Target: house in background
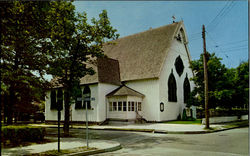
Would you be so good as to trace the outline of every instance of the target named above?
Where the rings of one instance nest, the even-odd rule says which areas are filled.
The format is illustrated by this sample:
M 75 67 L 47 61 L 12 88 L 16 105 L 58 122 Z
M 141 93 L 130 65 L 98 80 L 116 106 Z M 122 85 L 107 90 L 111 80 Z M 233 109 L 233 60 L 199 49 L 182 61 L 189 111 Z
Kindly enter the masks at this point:
M 141 117 L 149 122 L 161 122 L 171 120 L 176 120 L 182 113 L 187 101 L 189 95 L 194 86 L 190 79 L 193 75 L 193 71 L 189 68 L 190 64 L 190 56 L 188 48 L 188 41 L 183 21 L 180 21 L 164 26 L 128 36 L 112 41 L 115 44 L 107 44 L 103 47 L 104 53 L 109 57 L 97 59 L 97 64 L 93 66 L 97 74 L 91 76 L 87 75 L 81 79 L 81 85 L 79 97 L 89 95 L 95 100 L 90 102 L 78 101 L 71 105 L 71 120 L 74 122 L 85 122 L 85 107 L 87 104 L 88 114 L 88 121 L 100 123 L 107 120 L 134 121 Z M 60 98 L 57 97 L 63 97 L 63 89 L 58 88 L 47 92 L 45 112 L 45 121 L 57 121 L 56 101 Z M 196 110 L 193 106 L 193 117 L 196 117 Z M 62 121 L 64 116 L 64 111 L 62 111 Z

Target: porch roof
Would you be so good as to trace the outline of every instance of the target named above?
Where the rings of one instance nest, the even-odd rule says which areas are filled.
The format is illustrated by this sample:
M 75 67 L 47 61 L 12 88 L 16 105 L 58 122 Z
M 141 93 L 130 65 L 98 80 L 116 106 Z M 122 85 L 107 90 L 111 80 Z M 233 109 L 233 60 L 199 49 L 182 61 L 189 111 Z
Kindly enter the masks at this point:
M 113 91 L 106 95 L 107 97 L 118 96 L 134 96 L 141 97 L 141 98 L 145 97 L 145 95 L 128 87 L 124 85 L 123 85 L 119 87 Z

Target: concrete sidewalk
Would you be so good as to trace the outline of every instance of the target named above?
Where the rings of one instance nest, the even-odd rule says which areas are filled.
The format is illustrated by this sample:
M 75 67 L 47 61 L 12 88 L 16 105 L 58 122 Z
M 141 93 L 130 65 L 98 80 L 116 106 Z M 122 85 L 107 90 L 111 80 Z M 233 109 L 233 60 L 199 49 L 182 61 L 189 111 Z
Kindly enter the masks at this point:
M 8 155 L 14 156 L 27 155 L 39 153 L 44 152 L 51 150 L 57 150 L 58 146 L 57 142 L 52 142 L 50 143 L 33 145 L 22 147 L 10 148 L 6 149 L 2 149 L 2 155 L 5 156 L 10 156 Z M 98 149 L 94 150 L 93 150 L 82 152 L 73 153 L 69 154 L 64 154 L 69 156 L 78 155 L 88 155 L 106 152 L 116 151 L 115 150 L 121 149 L 121 147 L 120 143 L 114 141 L 104 140 L 90 140 L 89 145 L 89 147 L 93 147 Z M 60 148 L 61 150 L 70 149 L 86 146 L 86 142 L 85 139 L 75 138 L 61 138 L 61 144 Z
M 158 123 L 153 123 L 139 124 L 121 125 L 123 124 L 117 125 L 97 125 L 89 126 L 89 129 L 100 130 L 117 130 L 128 131 L 147 132 L 157 133 L 176 134 L 198 134 L 215 132 L 229 129 L 241 127 L 248 126 L 248 121 L 244 121 L 247 122 L 241 125 L 235 125 L 234 123 L 216 124 L 210 124 L 211 129 L 205 129 L 205 125 L 199 124 L 178 124 Z M 85 128 L 85 126 L 73 125 L 72 128 Z M 49 127 L 57 127 L 57 125 L 42 125 L 40 126 Z

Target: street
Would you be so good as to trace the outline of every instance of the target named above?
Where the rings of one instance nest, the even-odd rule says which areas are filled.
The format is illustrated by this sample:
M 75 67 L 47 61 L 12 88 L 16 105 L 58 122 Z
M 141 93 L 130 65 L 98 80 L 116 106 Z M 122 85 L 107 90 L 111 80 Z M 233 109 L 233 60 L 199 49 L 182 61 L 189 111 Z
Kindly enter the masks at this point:
M 98 154 L 98 156 L 113 156 L 117 155 L 128 156 L 140 156 L 138 155 L 149 156 L 167 155 L 169 156 L 188 155 L 192 156 L 196 155 L 203 156 L 208 156 L 213 155 L 213 156 L 248 155 L 249 151 L 248 136 L 248 128 L 237 128 L 239 129 L 227 130 L 225 131 L 207 134 L 192 134 L 194 135 L 186 134 L 158 134 L 139 132 L 110 131 L 96 130 L 90 130 L 89 138 L 92 139 L 110 140 L 117 141 L 122 144 L 122 149 L 117 151 L 108 153 Z M 70 134 L 74 137 L 85 138 L 85 129 L 71 129 Z M 56 128 L 48 128 L 47 130 L 48 136 L 57 136 Z

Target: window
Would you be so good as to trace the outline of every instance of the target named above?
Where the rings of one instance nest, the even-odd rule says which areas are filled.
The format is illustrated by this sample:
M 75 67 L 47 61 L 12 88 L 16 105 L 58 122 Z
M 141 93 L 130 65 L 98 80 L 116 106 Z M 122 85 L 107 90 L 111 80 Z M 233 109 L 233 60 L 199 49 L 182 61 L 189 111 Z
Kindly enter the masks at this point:
M 89 87 L 87 85 L 84 89 L 83 94 L 83 98 L 91 98 L 91 92 Z M 91 109 L 91 101 L 89 100 L 90 101 L 85 101 L 84 99 L 83 109 L 86 109 L 86 102 L 87 104 L 87 109 Z
M 184 68 L 183 62 L 180 56 L 178 56 L 175 61 L 175 68 L 179 76 L 181 76 L 183 72 Z
M 123 111 L 127 111 L 127 105 L 126 101 L 123 101 Z
M 129 100 L 128 105 L 128 111 L 131 111 L 131 102 Z
M 57 97 L 57 110 L 59 107 L 59 110 L 62 110 L 63 108 L 63 92 L 61 88 L 59 90 L 58 88 Z
M 118 111 L 122 111 L 122 102 L 118 102 Z
M 51 109 L 57 109 L 56 106 L 56 91 L 55 90 L 51 90 L 50 98 L 51 102 L 50 110 Z
M 177 90 L 176 81 L 174 76 L 173 73 L 171 73 L 168 80 L 168 100 L 171 102 L 177 102 Z
M 82 91 L 80 87 L 81 86 L 79 86 L 76 91 L 75 102 L 75 109 L 83 109 L 81 108 L 85 109 L 86 106 L 84 104 L 85 107 L 82 106 Z
M 115 102 L 113 102 L 113 111 L 117 111 L 117 103 Z
M 134 102 L 132 102 L 131 107 L 131 111 L 135 111 L 134 106 Z
M 112 111 L 112 102 L 109 102 L 109 111 Z
M 141 102 L 138 102 L 138 111 L 141 111 Z
M 191 89 L 190 88 L 190 84 L 188 79 L 186 75 L 186 77 L 184 81 L 183 87 L 184 93 L 184 103 L 187 103 L 188 100 L 190 95 Z

